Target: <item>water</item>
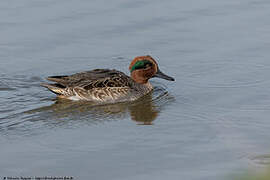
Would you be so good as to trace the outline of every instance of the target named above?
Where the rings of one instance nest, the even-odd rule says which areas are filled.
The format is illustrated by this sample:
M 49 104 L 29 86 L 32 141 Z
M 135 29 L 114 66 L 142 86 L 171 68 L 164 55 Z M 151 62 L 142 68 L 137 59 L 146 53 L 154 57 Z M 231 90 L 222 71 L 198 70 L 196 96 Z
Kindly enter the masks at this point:
M 269 93 L 270 85 L 269 77 L 270 73 L 269 49 L 270 45 L 270 2 L 266 0 L 235 0 L 219 1 L 215 0 L 191 1 L 125 1 L 121 0 L 107 1 L 21 0 L 19 1 L 0 1 L 0 95 L 1 99 L 0 108 L 0 176 L 72 176 L 76 179 L 121 179 L 125 180 L 142 179 L 173 179 L 206 180 L 227 179 L 229 174 L 241 172 L 250 167 L 255 168 L 269 164 L 270 139 L 270 97 Z M 115 68 L 128 74 L 128 65 L 134 56 L 149 54 L 156 58 L 162 71 L 176 78 L 175 83 L 153 78 L 154 92 L 139 102 L 106 106 L 94 106 L 85 102 L 56 101 L 55 95 L 40 86 L 48 75 L 63 75 L 96 68 Z

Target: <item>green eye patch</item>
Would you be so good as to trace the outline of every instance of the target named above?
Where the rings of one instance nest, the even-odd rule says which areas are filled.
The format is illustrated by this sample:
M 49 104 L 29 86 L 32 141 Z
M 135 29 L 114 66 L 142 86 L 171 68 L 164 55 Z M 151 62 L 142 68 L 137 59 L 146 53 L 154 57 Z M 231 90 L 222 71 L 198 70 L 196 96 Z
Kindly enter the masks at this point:
M 152 63 L 148 60 L 140 60 L 142 61 L 137 61 L 132 67 L 130 71 L 131 72 L 137 69 L 142 69 L 147 67 L 147 65 L 153 66 L 152 65 Z

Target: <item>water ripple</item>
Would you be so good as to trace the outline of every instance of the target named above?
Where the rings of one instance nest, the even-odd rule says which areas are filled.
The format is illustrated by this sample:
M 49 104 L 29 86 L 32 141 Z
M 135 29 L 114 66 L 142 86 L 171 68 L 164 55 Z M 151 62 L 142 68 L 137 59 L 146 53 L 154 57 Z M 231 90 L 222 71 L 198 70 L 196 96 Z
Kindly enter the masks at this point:
M 63 128 L 74 128 L 82 126 L 86 124 L 89 125 L 97 125 L 104 122 L 128 119 L 129 117 L 138 124 L 151 124 L 156 118 L 163 107 L 173 101 L 175 99 L 166 91 L 167 87 L 160 83 L 154 82 L 154 91 L 150 94 L 139 100 L 132 103 L 122 103 L 107 105 L 96 105 L 90 102 L 78 101 L 75 102 L 68 100 L 49 98 L 43 98 L 49 95 L 56 97 L 45 90 L 41 91 L 40 82 L 42 81 L 40 77 L 30 77 L 22 75 L 17 75 L 12 77 L 4 76 L 0 79 L 11 86 L 16 88 L 16 90 L 11 90 L 7 91 L 8 95 L 4 97 L 4 103 L 1 104 L 0 128 L 2 134 L 12 134 L 10 133 L 25 135 L 30 135 L 32 132 L 41 128 L 48 129 L 60 127 Z M 42 104 L 52 104 L 43 106 Z M 32 92 L 37 91 L 36 94 Z M 10 106 L 6 106 L 7 103 Z

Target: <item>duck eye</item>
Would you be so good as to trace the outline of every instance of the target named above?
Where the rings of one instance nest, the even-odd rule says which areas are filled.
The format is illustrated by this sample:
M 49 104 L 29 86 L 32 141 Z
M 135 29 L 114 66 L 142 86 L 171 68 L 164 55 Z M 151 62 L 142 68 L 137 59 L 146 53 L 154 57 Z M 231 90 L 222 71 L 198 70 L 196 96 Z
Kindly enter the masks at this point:
M 140 60 L 142 61 L 138 61 L 132 66 L 131 71 L 131 72 L 138 69 L 145 69 L 152 66 L 153 65 L 150 61 L 146 60 Z
M 151 63 L 147 63 L 145 66 L 145 68 L 151 67 L 153 65 Z

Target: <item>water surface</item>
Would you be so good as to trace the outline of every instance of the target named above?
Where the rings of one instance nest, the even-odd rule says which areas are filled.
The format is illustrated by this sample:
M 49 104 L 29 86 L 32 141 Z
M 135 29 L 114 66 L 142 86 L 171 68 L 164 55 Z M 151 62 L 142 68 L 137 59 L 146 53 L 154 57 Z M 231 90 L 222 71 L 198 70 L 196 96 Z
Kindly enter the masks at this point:
M 261 167 L 268 163 L 270 147 L 270 97 L 269 93 L 270 57 L 269 53 L 270 43 L 270 2 L 266 0 L 241 0 L 165 1 L 84 1 L 21 0 L 19 1 L 0 1 L 0 102 L 0 176 L 72 176 L 77 179 L 121 179 L 125 180 L 140 179 L 172 179 L 207 180 L 226 179 L 228 174 L 241 172 L 247 168 Z M 48 75 L 64 75 L 96 68 L 115 68 L 128 74 L 128 65 L 134 56 L 150 54 L 158 61 L 162 71 L 174 77 L 176 81 L 172 82 L 156 79 L 151 80 L 155 88 L 154 92 L 138 102 L 105 106 L 93 106 L 86 102 L 58 101 L 53 94 L 40 86 Z

